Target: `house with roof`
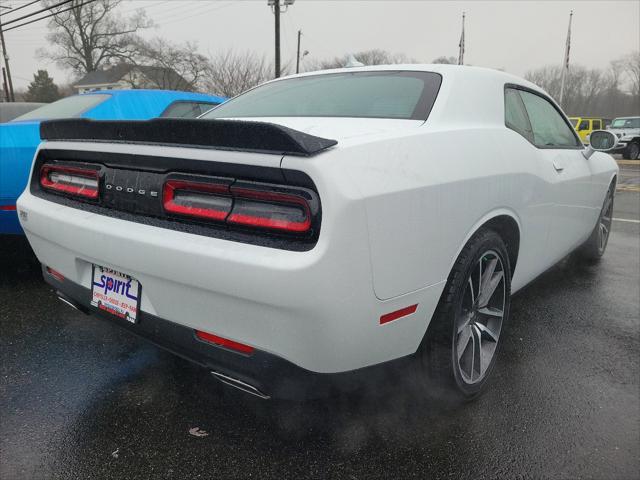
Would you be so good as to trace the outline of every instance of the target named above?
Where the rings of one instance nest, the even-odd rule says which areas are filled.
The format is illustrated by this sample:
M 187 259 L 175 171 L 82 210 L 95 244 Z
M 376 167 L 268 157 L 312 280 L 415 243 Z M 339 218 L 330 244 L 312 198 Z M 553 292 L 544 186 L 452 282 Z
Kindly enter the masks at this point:
M 104 70 L 90 72 L 76 82 L 73 87 L 80 93 L 99 90 L 146 89 L 187 90 L 191 90 L 191 84 L 171 68 L 129 64 L 123 63 Z

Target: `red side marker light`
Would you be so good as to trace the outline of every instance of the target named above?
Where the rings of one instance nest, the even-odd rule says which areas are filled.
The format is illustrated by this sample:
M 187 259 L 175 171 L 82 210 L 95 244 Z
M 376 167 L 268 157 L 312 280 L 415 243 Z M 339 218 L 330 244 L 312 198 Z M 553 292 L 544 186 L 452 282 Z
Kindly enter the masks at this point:
M 0 211 L 16 211 L 16 205 L 0 205 Z
M 254 349 L 253 347 L 240 343 L 209 333 L 197 330 L 195 332 L 197 337 L 203 341 L 227 348 L 241 353 L 248 354 L 253 353 Z
M 65 280 L 65 277 L 59 272 L 49 267 L 46 267 L 46 269 L 47 273 L 57 280 L 61 282 Z
M 418 304 L 414 304 L 416 305 L 409 306 L 393 312 L 380 316 L 380 323 L 381 325 L 398 319 L 412 314 L 417 310 Z

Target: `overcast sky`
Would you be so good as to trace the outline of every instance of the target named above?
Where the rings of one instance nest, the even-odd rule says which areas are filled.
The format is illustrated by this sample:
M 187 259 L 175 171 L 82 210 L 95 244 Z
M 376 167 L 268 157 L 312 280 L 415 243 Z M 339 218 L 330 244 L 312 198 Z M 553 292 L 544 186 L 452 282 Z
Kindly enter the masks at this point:
M 462 12 L 467 14 L 465 63 L 502 69 L 521 76 L 531 68 L 562 63 L 570 9 L 574 11 L 571 62 L 593 67 L 606 67 L 610 61 L 640 48 L 640 1 L 522 1 L 518 0 L 486 1 L 369 0 L 365 1 L 325 0 L 297 0 L 282 17 L 282 39 L 283 61 L 294 61 L 297 30 L 303 30 L 303 49 L 311 51 L 307 58 L 321 59 L 368 49 L 378 48 L 400 53 L 427 63 L 440 56 L 457 56 Z M 145 37 L 160 36 L 176 42 L 196 41 L 204 54 L 223 49 L 251 50 L 273 56 L 273 16 L 266 0 L 124 0 L 120 9 L 123 15 L 129 15 L 138 8 L 144 9 L 157 26 L 143 33 Z M 5 33 L 15 86 L 21 88 L 27 85 L 37 69 L 47 68 L 57 83 L 65 83 L 71 75 L 48 62 L 36 59 L 36 49 L 46 46 L 46 20 Z M 28 0 L 0 0 L 1 5 L 17 7 Z M 13 16 L 5 15 L 2 20 L 9 21 Z

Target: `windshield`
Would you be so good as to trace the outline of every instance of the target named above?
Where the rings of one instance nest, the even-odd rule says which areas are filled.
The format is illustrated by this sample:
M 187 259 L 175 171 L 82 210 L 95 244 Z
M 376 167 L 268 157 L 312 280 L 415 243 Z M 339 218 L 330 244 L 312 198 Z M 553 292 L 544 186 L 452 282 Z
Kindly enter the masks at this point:
M 624 118 L 614 119 L 610 126 L 612 128 L 640 128 L 640 117 L 636 117 L 634 118 Z
M 13 122 L 29 120 L 41 120 L 67 118 L 78 117 L 87 110 L 106 100 L 111 95 L 105 94 L 93 94 L 89 95 L 78 95 L 67 97 L 29 112 L 14 119 Z
M 225 103 L 200 118 L 287 117 L 350 117 L 369 118 L 426 119 L 435 100 L 441 81 L 440 75 L 432 72 L 381 71 L 377 72 L 352 72 L 306 76 L 277 81 L 260 86 Z

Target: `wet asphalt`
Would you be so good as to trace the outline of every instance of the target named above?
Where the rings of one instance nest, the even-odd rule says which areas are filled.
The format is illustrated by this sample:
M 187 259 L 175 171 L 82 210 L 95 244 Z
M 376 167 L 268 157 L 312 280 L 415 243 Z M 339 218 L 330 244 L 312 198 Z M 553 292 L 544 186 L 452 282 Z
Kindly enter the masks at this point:
M 505 328 L 501 355 L 487 393 L 472 403 L 452 407 L 419 398 L 408 389 L 365 391 L 342 397 L 304 403 L 266 402 L 222 387 L 205 372 L 151 346 L 106 322 L 83 315 L 63 305 L 41 279 L 39 268 L 25 240 L 4 238 L 0 245 L 0 479 L 330 478 L 349 479 L 390 478 L 555 478 L 632 479 L 640 476 L 640 225 L 616 220 L 605 258 L 596 266 L 586 266 L 569 256 L 514 297 L 510 322 Z M 640 220 L 640 192 L 624 191 L 617 194 L 615 218 Z

